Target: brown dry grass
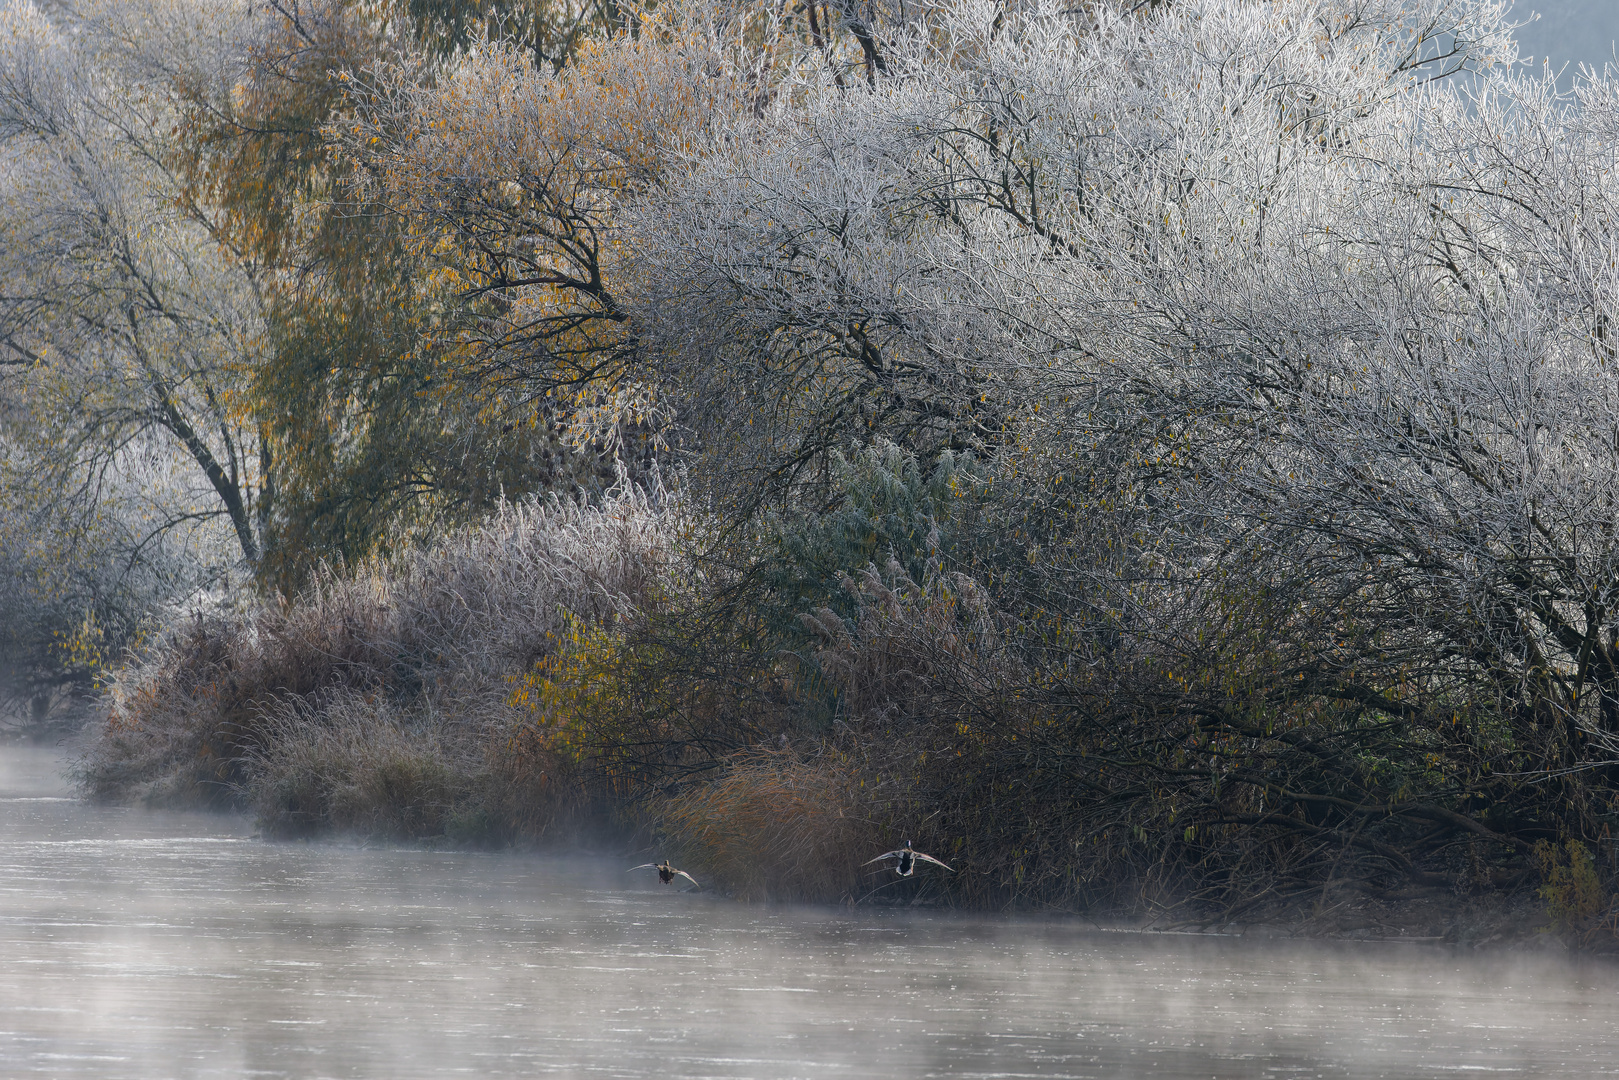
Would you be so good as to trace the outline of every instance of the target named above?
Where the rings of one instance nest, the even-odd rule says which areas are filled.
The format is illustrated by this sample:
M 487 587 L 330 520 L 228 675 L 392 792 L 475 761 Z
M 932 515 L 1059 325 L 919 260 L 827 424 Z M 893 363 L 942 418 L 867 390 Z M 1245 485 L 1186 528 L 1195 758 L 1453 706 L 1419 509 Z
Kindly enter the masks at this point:
M 263 829 L 276 836 L 306 836 L 332 827 L 378 838 L 410 840 L 443 835 L 451 818 L 467 806 L 485 774 L 476 740 L 459 737 L 455 728 L 432 723 L 433 717 L 401 715 L 382 702 L 353 694 L 316 711 L 294 701 L 278 702 L 258 726 L 260 744 L 247 752 L 245 786 Z
M 861 787 L 861 777 L 844 756 L 828 753 L 806 761 L 790 751 L 758 750 L 737 755 L 719 779 L 690 788 L 661 804 L 660 823 L 672 843 L 730 891 L 743 898 L 794 901 L 831 901 L 858 894 L 862 863 L 882 828 L 869 814 L 873 808 Z

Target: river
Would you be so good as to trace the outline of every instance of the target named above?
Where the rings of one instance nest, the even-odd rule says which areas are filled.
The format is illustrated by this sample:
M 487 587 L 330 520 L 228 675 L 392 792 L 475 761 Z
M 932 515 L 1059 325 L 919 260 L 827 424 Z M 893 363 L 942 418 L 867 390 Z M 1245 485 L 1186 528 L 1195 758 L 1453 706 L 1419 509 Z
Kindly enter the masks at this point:
M 0 746 L 0 1077 L 124 1078 L 709 1077 L 1018 1077 L 1182 1080 L 1453 1077 L 1469 1073 L 1572 1077 L 1619 1075 L 1619 968 L 1609 962 L 1376 943 L 1336 944 L 1106 932 L 1079 923 L 909 911 L 764 908 L 666 888 L 618 858 L 486 854 L 257 841 L 246 819 L 89 806 L 73 799 L 50 751 Z

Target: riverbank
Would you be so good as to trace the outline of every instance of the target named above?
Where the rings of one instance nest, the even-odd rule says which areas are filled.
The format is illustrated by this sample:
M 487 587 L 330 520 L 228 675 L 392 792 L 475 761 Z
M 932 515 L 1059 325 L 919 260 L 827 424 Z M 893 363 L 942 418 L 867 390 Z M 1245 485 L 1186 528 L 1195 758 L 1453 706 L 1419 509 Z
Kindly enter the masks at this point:
M 0 714 L 0 745 L 13 744 L 26 746 L 63 748 L 75 756 L 82 755 L 96 736 L 97 716 L 94 701 L 68 700 L 38 714 Z
M 1531 880 L 1512 892 L 1464 896 L 1452 890 L 1415 891 L 1394 899 L 1369 898 L 1356 890 L 1322 886 L 1311 904 L 1252 905 L 1235 921 L 1211 906 L 1157 904 L 1086 908 L 1027 901 L 1000 909 L 1007 914 L 1046 915 L 1119 930 L 1177 933 L 1262 940 L 1307 939 L 1453 946 L 1465 949 L 1556 955 L 1574 953 L 1619 953 L 1619 940 L 1610 933 L 1556 926 L 1537 882 Z M 785 896 L 758 887 L 738 889 L 732 879 L 717 876 L 702 847 L 659 838 L 656 826 L 621 817 L 578 822 L 570 833 L 553 829 L 545 834 L 457 832 L 453 812 L 442 818 L 450 826 L 437 834 L 405 833 L 397 822 L 420 824 L 429 818 L 418 811 L 399 810 L 371 819 L 393 823 L 385 829 L 359 827 L 288 830 L 283 819 L 255 822 L 261 836 L 277 841 L 295 843 L 321 838 L 342 845 L 354 842 L 429 851 L 505 850 L 530 853 L 626 851 L 626 862 L 674 857 L 703 881 L 707 893 L 773 907 L 782 902 L 804 902 L 843 909 L 949 910 L 956 903 L 943 872 L 926 867 L 913 881 L 896 880 L 887 867 L 853 870 L 840 890 L 813 896 Z M 852 863 L 869 852 L 850 851 Z M 229 807 L 211 801 L 215 812 Z
M 1596 949 L 1614 939 L 1616 874 L 1604 816 L 1614 793 L 1584 773 L 1536 785 L 1467 763 L 1526 760 L 1500 729 L 1371 720 L 1360 706 L 1269 699 L 1259 690 L 1182 690 L 1191 670 L 1143 643 L 1059 635 L 1019 620 L 964 571 L 941 571 L 938 531 L 857 576 L 806 578 L 807 556 L 760 542 L 740 567 L 718 565 L 691 545 L 704 520 L 632 490 L 606 503 L 521 506 L 433 546 L 326 578 L 297 600 L 259 600 L 178 619 L 115 673 L 98 710 L 78 779 L 92 801 L 246 811 L 269 838 L 349 836 L 450 848 L 633 846 L 674 858 L 722 893 L 746 900 L 835 904 L 868 899 L 872 856 L 910 840 L 954 869 L 912 878 L 905 898 L 967 910 L 1111 912 L 1170 925 L 1268 924 L 1326 936 L 1398 927 L 1405 936 L 1477 941 L 1549 923 L 1560 936 Z M 1229 673 L 1242 657 L 1207 655 Z M 1554 786 L 1575 801 L 1548 804 Z
M 1116 931 L 1183 934 L 1263 940 L 1329 940 L 1451 947 L 1539 955 L 1619 953 L 1619 940 L 1609 933 L 1579 934 L 1555 928 L 1536 885 L 1528 884 L 1514 892 L 1472 897 L 1438 892 L 1391 901 L 1339 895 L 1329 885 L 1311 909 L 1288 905 L 1266 920 L 1262 909 L 1239 921 L 1226 921 L 1220 912 L 1160 911 L 1053 910 L 1037 903 L 1014 910 L 1016 914 L 1054 917 Z M 623 825 L 603 822 L 593 832 L 564 839 L 507 838 L 504 843 L 492 843 L 487 836 L 406 836 L 357 830 L 325 832 L 326 839 L 341 846 L 358 841 L 425 851 L 488 850 L 500 847 L 529 854 L 633 851 L 624 858 L 662 858 L 663 848 L 646 846 L 647 836 Z M 0 743 L 51 754 L 63 775 L 82 775 L 82 756 L 93 735 L 87 711 L 71 724 L 57 717 L 44 724 L 11 726 Z M 899 882 L 884 870 L 866 876 L 862 885 L 827 903 L 838 908 L 948 910 L 951 897 L 917 882 Z M 287 843 L 290 838 L 258 823 L 261 835 Z M 698 862 L 686 863 L 710 883 L 709 867 Z M 898 896 L 885 885 L 907 885 L 910 893 Z M 708 892 L 736 896 L 736 892 L 710 887 Z

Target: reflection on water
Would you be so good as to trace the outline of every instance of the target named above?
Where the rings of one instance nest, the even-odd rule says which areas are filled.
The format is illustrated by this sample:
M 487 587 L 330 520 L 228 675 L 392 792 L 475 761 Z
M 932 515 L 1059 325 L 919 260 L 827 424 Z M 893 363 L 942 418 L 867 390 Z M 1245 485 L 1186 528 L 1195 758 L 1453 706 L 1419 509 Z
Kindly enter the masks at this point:
M 1579 1077 L 1619 1075 L 1619 969 L 1603 963 L 1471 954 L 1421 946 L 1284 944 L 1108 933 L 1062 924 L 881 911 L 767 910 L 674 891 L 609 859 L 501 856 L 259 843 L 244 820 L 87 807 L 69 799 L 48 754 L 5 746 L 0 754 L 0 1069 L 4 1077 L 528 1077 L 532 1076 L 1269 1078 L 1448 1077 L 1467 1072 Z

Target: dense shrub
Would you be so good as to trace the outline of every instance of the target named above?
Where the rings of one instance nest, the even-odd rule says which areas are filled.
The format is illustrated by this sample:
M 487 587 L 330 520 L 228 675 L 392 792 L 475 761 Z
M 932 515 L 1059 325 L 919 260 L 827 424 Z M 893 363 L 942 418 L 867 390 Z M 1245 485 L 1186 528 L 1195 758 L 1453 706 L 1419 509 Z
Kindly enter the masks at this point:
M 278 598 L 240 612 L 193 612 L 151 642 L 118 673 L 106 696 L 104 727 L 80 772 L 87 792 L 101 799 L 139 798 L 166 804 L 252 804 L 270 829 L 301 834 L 341 826 L 400 836 L 439 835 L 482 814 L 493 832 L 514 828 L 529 812 L 512 792 L 529 789 L 540 764 L 503 751 L 510 736 L 511 685 L 551 653 L 569 619 L 608 628 L 644 604 L 670 557 L 677 516 L 640 492 L 620 492 L 598 509 L 564 502 L 510 506 L 479 528 L 348 573 L 330 572 L 296 601 Z
M 795 900 L 936 899 L 976 906 L 1108 907 L 1191 921 L 1226 921 L 1391 897 L 1414 888 L 1477 892 L 1533 886 L 1537 865 L 1561 903 L 1574 870 L 1530 857 L 1535 838 L 1570 825 L 1557 791 L 1488 773 L 1461 783 L 1472 755 L 1504 753 L 1510 737 L 1478 712 L 1450 733 L 1368 719 L 1363 708 L 1274 675 L 1296 668 L 1320 629 L 1281 593 L 1229 578 L 1197 587 L 1141 586 L 1128 606 L 1097 584 L 1128 578 L 1104 539 L 1078 525 L 1035 574 L 1004 537 L 1043 528 L 992 476 L 929 485 L 908 456 L 882 446 L 853 457 L 839 471 L 842 513 L 784 517 L 742 538 L 667 498 L 622 491 L 599 507 L 561 503 L 515 507 L 435 548 L 326 577 L 308 595 L 239 613 L 190 614 L 123 670 L 107 697 L 107 721 L 82 775 L 97 797 L 248 807 L 271 835 L 308 836 L 341 829 L 379 838 L 472 844 L 573 840 L 634 832 L 738 896 Z M 869 858 L 908 839 L 955 867 L 902 882 Z M 1588 892 L 1608 871 L 1589 859 L 1576 868 Z M 891 538 L 885 558 L 840 568 L 871 553 L 879 529 Z

